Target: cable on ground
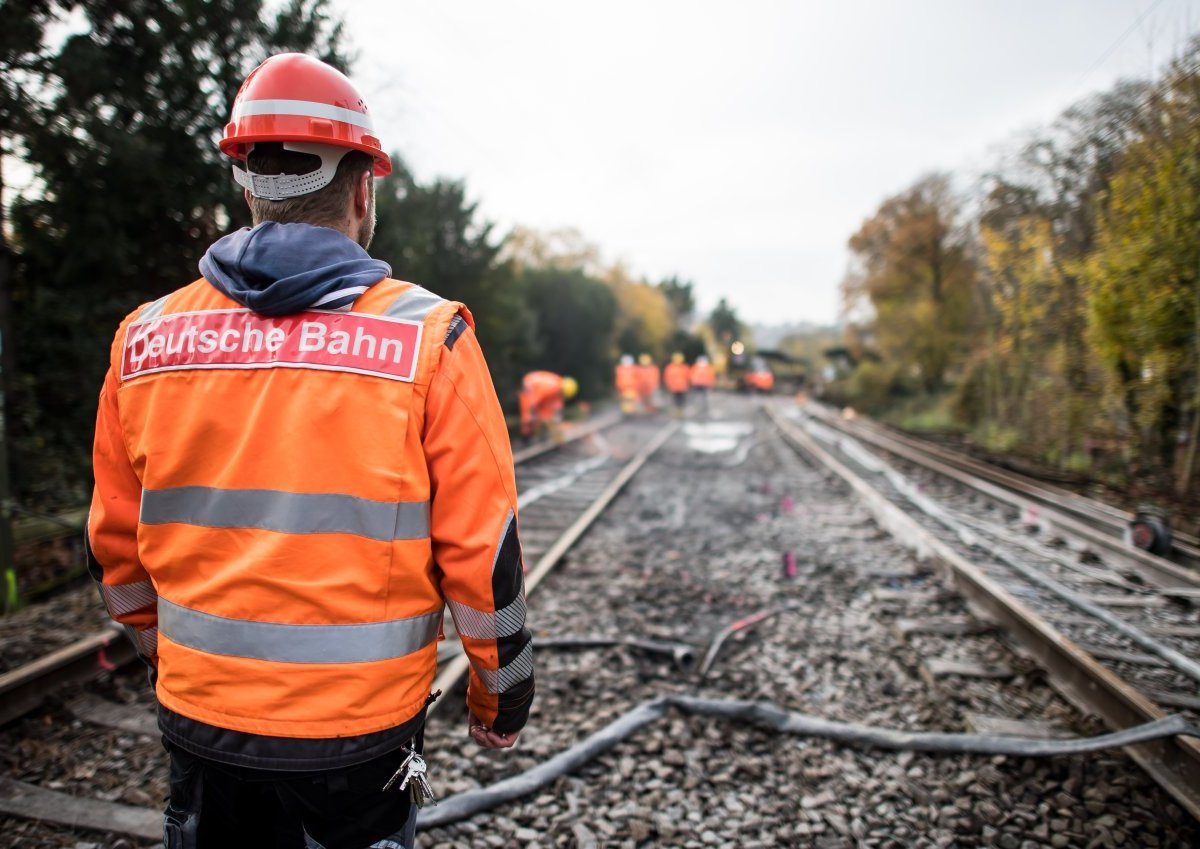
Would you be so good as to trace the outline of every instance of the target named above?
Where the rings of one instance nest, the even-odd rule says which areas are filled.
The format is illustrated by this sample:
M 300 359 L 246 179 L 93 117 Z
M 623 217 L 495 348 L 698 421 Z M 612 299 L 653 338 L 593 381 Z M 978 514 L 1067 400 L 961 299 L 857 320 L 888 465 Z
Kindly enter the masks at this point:
M 771 703 L 740 700 L 723 700 L 668 694 L 640 704 L 576 744 L 527 771 L 485 787 L 456 794 L 420 812 L 418 824 L 423 830 L 448 825 L 533 793 L 573 771 L 664 716 L 672 707 L 688 714 L 715 717 L 756 725 L 779 733 L 827 739 L 852 746 L 931 753 L 999 755 L 1022 757 L 1048 757 L 1084 754 L 1179 735 L 1200 737 L 1200 729 L 1181 715 L 1173 715 L 1148 723 L 1095 737 L 1051 740 L 978 734 L 900 731 L 832 720 L 787 710 Z

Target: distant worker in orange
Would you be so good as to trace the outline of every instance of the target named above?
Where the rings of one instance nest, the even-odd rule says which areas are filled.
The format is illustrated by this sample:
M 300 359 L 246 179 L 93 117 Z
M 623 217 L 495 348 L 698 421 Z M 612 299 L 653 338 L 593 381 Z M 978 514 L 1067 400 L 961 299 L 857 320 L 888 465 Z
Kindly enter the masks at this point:
M 672 355 L 671 362 L 666 366 L 663 372 L 663 380 L 667 390 L 671 395 L 673 402 L 673 414 L 679 416 L 684 415 L 688 391 L 690 384 L 690 370 L 682 353 L 677 352 Z
M 766 394 L 773 392 L 775 379 L 773 374 L 763 359 L 755 357 L 751 369 L 744 377 L 744 382 L 747 388 Z
M 715 384 L 715 372 L 707 356 L 700 355 L 691 368 L 690 377 L 690 385 L 697 393 L 702 411 L 707 413 L 709 400 L 709 393 Z
M 660 369 L 654 363 L 649 353 L 644 353 L 639 356 L 638 369 L 638 395 L 643 410 L 648 413 L 652 413 L 656 411 L 655 395 L 660 387 Z
M 519 394 L 522 436 L 529 440 L 547 430 L 553 440 L 560 440 L 560 424 L 565 401 L 575 396 L 579 387 L 574 379 L 548 371 L 533 371 L 524 376 Z
M 635 411 L 638 399 L 638 367 L 635 363 L 633 355 L 623 353 L 615 369 L 614 380 L 615 386 L 620 402 L 620 407 L 623 414 L 628 415 Z

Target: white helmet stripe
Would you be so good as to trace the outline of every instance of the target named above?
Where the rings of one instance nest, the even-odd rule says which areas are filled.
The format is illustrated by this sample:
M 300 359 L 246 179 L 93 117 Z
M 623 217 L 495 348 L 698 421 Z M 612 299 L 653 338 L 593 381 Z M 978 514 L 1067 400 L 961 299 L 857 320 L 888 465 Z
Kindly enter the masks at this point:
M 373 126 L 369 116 L 361 112 L 324 103 L 310 101 L 278 99 L 262 99 L 238 102 L 233 109 L 232 119 L 236 120 L 244 116 L 265 115 L 294 115 L 335 120 L 354 125 L 373 132 Z

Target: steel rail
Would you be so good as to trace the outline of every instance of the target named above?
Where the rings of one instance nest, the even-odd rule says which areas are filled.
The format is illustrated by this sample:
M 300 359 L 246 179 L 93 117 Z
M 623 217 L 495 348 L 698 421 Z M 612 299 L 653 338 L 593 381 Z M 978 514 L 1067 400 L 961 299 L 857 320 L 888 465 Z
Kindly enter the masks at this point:
M 1190 599 L 1200 598 L 1200 573 L 1126 544 L 1109 533 L 1054 505 L 1020 490 L 1013 490 L 1002 484 L 982 479 L 973 473 L 955 467 L 895 438 L 871 428 L 853 428 L 853 436 L 970 488 L 996 501 L 1015 507 L 1024 514 L 1035 516 L 1040 525 L 1051 528 L 1059 535 L 1074 539 L 1098 552 L 1102 551 L 1164 591 Z M 825 413 L 817 416 L 823 422 L 849 434 L 845 423 Z
M 1071 512 L 1086 520 L 1108 528 L 1114 535 L 1123 536 L 1128 525 L 1135 517 L 1135 513 L 1071 491 L 915 436 L 869 419 L 857 418 L 850 422 L 843 422 L 839 427 L 849 426 L 853 430 L 868 429 L 882 434 L 963 470 L 1021 492 L 1054 508 Z M 1188 560 L 1189 564 L 1200 563 L 1200 538 L 1178 530 L 1172 530 L 1172 551 Z M 810 410 L 817 411 L 827 424 L 836 424 L 835 419 L 841 419 L 829 407 L 810 402 Z
M 916 548 L 920 556 L 931 559 L 948 581 L 960 591 L 977 615 L 1004 628 L 1048 671 L 1051 683 L 1082 711 L 1100 716 L 1110 728 L 1119 730 L 1164 718 L 1164 712 L 1145 695 L 1098 662 L 1092 656 L 1011 595 L 981 569 L 944 542 L 825 450 L 810 436 L 771 407 L 766 410 L 787 441 L 836 474 L 857 493 L 883 529 Z M 1200 744 L 1191 738 L 1171 737 L 1127 747 L 1125 751 L 1193 816 L 1200 819 Z
M 51 692 L 64 683 L 88 680 L 132 662 L 137 657 L 132 643 L 119 628 L 114 626 L 81 639 L 22 666 L 0 675 L 0 725 L 9 722 L 36 708 Z
M 611 502 L 650 458 L 678 428 L 678 422 L 671 422 L 657 433 L 621 470 L 597 497 L 563 533 L 539 559 L 535 566 L 525 574 L 526 596 L 530 595 L 547 575 L 563 558 L 570 549 L 598 518 Z M 469 669 L 469 660 L 465 654 L 459 654 L 450 659 L 436 676 L 432 691 L 449 694 L 459 685 Z M 448 698 L 441 698 L 430 705 L 428 712 L 430 716 L 447 702 Z
M 547 440 L 521 448 L 513 453 L 514 466 L 559 449 L 564 446 L 593 435 L 614 425 L 624 420 L 624 416 L 618 412 L 614 412 L 601 416 L 584 424 L 572 428 L 561 442 Z
M 13 521 L 13 530 L 15 543 L 20 546 L 53 540 L 81 531 L 85 524 L 89 508 L 84 506 L 74 508 L 55 514 L 27 514 Z
M 865 436 L 864 432 L 876 433 L 967 472 L 1023 494 L 1058 512 L 1066 511 L 1107 530 L 1114 536 L 1123 538 L 1128 526 L 1135 518 L 1134 513 L 977 458 L 968 454 L 945 447 L 873 420 L 859 417 L 847 422 L 830 406 L 810 401 L 806 409 L 827 424 L 847 432 Z M 1172 533 L 1172 551 L 1190 566 L 1200 564 L 1200 538 L 1175 529 Z

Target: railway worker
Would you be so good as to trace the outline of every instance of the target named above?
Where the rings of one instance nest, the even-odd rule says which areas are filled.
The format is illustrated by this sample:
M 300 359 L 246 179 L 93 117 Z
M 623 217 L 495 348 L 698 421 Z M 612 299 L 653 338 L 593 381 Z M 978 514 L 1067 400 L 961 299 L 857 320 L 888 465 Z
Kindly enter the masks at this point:
M 129 628 L 154 680 L 172 771 L 164 837 L 169 848 L 303 846 L 331 849 L 413 845 L 416 814 L 413 794 L 423 795 L 422 729 L 434 674 L 444 604 L 449 604 L 471 664 L 467 695 L 469 734 L 484 748 L 512 747 L 528 716 L 535 688 L 516 519 L 517 495 L 505 422 L 466 307 L 391 276 L 389 266 L 366 253 L 374 227 L 374 181 L 392 168 L 360 95 L 342 73 L 306 55 L 284 54 L 269 58 L 249 75 L 237 94 L 219 149 L 231 158 L 255 224 L 214 242 L 200 263 L 202 278 L 132 312 L 117 332 L 100 398 L 94 454 L 95 487 L 87 534 L 89 566 L 112 616 Z
M 663 372 L 663 382 L 673 401 L 673 414 L 677 416 L 683 416 L 685 412 L 686 401 L 690 383 L 690 370 L 685 361 L 684 355 L 680 352 L 675 352 L 672 356 L 671 362 L 666 366 Z
M 649 413 L 655 412 L 657 408 L 655 396 L 660 386 L 660 370 L 648 353 L 644 353 L 639 356 L 637 376 L 638 398 L 643 411 Z
M 697 394 L 699 398 L 701 408 L 704 413 L 708 412 L 709 394 L 715 384 L 715 372 L 706 355 L 699 355 L 693 365 L 690 374 L 690 384 Z
M 573 378 L 559 375 L 552 371 L 533 371 L 524 376 L 519 393 L 519 402 L 521 421 L 521 434 L 528 440 L 541 435 L 545 430 L 556 443 L 562 439 L 561 428 L 562 412 L 566 401 L 574 397 L 578 389 L 577 383 Z
M 638 400 L 638 391 L 637 366 L 632 355 L 623 353 L 614 371 L 614 384 L 620 403 L 621 412 L 626 415 L 632 414 L 636 408 Z

